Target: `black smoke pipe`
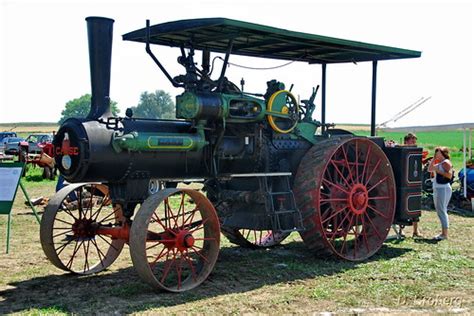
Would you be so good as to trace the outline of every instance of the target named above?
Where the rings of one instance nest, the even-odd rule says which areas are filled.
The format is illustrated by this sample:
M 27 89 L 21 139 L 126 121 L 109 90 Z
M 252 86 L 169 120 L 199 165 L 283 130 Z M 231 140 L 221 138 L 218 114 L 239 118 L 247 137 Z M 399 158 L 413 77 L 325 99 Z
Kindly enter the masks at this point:
M 87 24 L 89 51 L 92 95 L 91 100 L 91 108 L 87 118 L 94 120 L 101 118 L 111 117 L 112 115 L 110 108 L 110 99 L 109 95 L 110 89 L 111 63 L 112 44 L 113 32 L 113 27 L 114 19 L 99 17 L 86 17 Z

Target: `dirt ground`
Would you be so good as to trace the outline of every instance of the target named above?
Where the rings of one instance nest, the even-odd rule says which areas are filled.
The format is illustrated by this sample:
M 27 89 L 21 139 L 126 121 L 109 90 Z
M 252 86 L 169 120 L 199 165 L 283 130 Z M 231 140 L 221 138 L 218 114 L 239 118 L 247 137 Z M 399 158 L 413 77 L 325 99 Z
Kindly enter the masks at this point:
M 378 253 L 367 261 L 356 263 L 331 259 L 318 258 L 308 251 L 298 235 L 294 233 L 281 245 L 271 249 L 251 250 L 232 245 L 223 237 L 218 261 L 210 277 L 196 289 L 180 294 L 174 294 L 152 290 L 139 279 L 134 269 L 126 246 L 118 259 L 109 270 L 92 276 L 78 276 L 69 274 L 55 268 L 44 256 L 39 239 L 39 227 L 31 211 L 24 206 L 21 193 L 15 203 L 10 254 L 5 254 L 4 242 L 6 217 L 0 216 L 1 253 L 0 258 L 0 314 L 14 313 L 29 314 L 125 314 L 136 313 L 179 314 L 184 312 L 195 313 L 259 313 L 268 314 L 329 312 L 382 314 L 388 312 L 402 315 L 425 313 L 456 313 L 468 315 L 474 310 L 474 217 L 451 214 L 451 240 L 436 243 L 430 238 L 438 233 L 439 222 L 434 212 L 425 211 L 420 225 L 425 238 L 386 242 Z M 47 185 L 33 185 L 28 188 L 31 196 L 51 195 L 55 184 L 49 181 Z M 410 236 L 411 228 L 406 228 L 406 235 Z

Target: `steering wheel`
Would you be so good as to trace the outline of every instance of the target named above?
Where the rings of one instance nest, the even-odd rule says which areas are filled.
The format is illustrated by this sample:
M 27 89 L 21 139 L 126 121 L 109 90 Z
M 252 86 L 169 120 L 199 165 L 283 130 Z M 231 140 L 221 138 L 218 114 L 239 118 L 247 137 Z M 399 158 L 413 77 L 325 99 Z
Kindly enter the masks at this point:
M 267 115 L 268 121 L 273 130 L 280 133 L 288 133 L 292 131 L 296 126 L 299 120 L 299 116 L 300 108 L 297 101 L 293 94 L 286 90 L 279 90 L 271 95 L 268 102 L 267 107 Z

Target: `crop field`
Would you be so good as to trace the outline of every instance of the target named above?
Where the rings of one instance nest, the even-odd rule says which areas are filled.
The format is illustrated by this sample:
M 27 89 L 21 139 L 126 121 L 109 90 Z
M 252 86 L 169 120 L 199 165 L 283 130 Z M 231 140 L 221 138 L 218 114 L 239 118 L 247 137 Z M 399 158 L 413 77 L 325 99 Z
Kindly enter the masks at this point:
M 308 251 L 298 234 L 294 233 L 280 245 L 272 248 L 254 250 L 235 246 L 222 236 L 219 258 L 209 278 L 196 289 L 180 294 L 173 294 L 153 290 L 141 281 L 134 270 L 127 245 L 117 260 L 108 270 L 89 276 L 75 276 L 55 268 L 44 255 L 39 241 L 39 226 L 19 189 L 14 205 L 10 254 L 5 254 L 6 216 L 0 216 L 0 313 L 41 315 L 50 314 L 180 314 L 184 312 L 194 313 L 231 314 L 241 313 L 264 314 L 338 312 L 347 314 L 368 313 L 380 314 L 389 312 L 401 315 L 425 313 L 453 313 L 468 315 L 474 311 L 474 215 L 450 214 L 450 240 L 437 242 L 431 238 L 440 232 L 439 221 L 434 210 L 424 210 L 420 223 L 422 238 L 411 238 L 412 227 L 405 228 L 406 239 L 400 240 L 387 240 L 377 254 L 368 260 L 358 263 L 318 257 Z M 455 166 L 459 171 L 461 164 L 462 131 L 417 133 L 419 144 L 432 152 L 436 145 L 450 146 Z M 54 195 L 55 181 L 41 179 L 41 169 L 31 167 L 23 181 L 31 198 L 48 197 Z M 379 133 L 384 137 L 400 142 L 404 133 Z M 50 132 L 53 126 L 32 126 L 31 132 Z M 368 135 L 368 130 L 359 126 L 348 126 L 360 135 Z M 41 216 L 43 207 L 37 206 Z M 29 133 L 22 127 L 20 133 Z
M 27 137 L 29 133 L 50 133 L 58 129 L 58 125 L 54 123 L 0 123 L 0 131 L 11 131 L 15 132 L 23 137 Z

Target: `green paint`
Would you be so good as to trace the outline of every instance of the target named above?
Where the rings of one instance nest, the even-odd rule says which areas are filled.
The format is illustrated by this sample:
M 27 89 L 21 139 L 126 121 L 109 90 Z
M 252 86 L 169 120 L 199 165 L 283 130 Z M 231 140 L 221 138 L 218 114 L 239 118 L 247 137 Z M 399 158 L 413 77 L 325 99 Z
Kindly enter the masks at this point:
M 300 137 L 301 137 L 310 142 L 313 144 L 316 144 L 316 139 L 314 136 L 319 125 L 318 122 L 311 122 L 313 123 L 305 122 L 299 122 L 293 132 L 295 134 Z
M 112 143 L 115 150 L 119 152 L 123 150 L 134 151 L 196 151 L 201 149 L 209 143 L 205 139 L 203 133 L 191 134 L 163 133 L 143 133 L 133 132 L 119 136 L 114 136 Z
M 202 94 L 190 92 L 186 92 L 176 97 L 176 114 L 177 118 L 186 119 L 202 119 L 225 120 L 231 123 L 241 123 L 262 121 L 265 117 L 265 111 L 266 105 L 264 100 L 243 94 L 226 94 L 212 93 Z

